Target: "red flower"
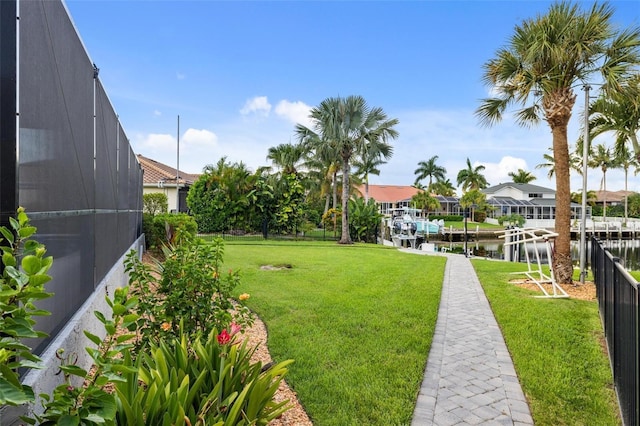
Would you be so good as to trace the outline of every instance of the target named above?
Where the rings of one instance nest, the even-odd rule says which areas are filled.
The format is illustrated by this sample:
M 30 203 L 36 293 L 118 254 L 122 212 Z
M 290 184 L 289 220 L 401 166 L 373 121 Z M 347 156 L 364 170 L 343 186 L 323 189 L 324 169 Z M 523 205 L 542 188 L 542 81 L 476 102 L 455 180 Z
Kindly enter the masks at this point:
M 218 343 L 221 345 L 225 345 L 230 342 L 231 338 L 231 337 L 225 328 L 217 337 Z

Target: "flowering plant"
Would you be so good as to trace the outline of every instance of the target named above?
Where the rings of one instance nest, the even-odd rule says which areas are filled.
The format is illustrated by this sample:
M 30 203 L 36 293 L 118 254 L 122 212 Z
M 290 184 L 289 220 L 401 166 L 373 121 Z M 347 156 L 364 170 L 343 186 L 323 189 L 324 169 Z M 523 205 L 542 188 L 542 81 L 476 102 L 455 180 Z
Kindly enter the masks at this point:
M 232 323 L 249 326 L 252 322 L 251 312 L 241 303 L 249 298 L 249 294 L 242 294 L 237 303 L 233 301 L 231 294 L 240 281 L 238 273 L 231 270 L 224 276 L 220 271 L 224 252 L 223 241 L 218 239 L 209 244 L 201 240 L 185 239 L 177 247 L 165 247 L 164 252 L 165 258 L 164 262 L 156 262 L 153 267 L 142 262 L 135 253 L 130 253 L 125 262 L 125 270 L 129 273 L 132 290 L 139 299 L 139 312 L 138 329 L 141 337 L 140 346 L 149 341 L 157 341 L 160 337 L 178 336 L 180 332 L 180 323 L 190 333 L 207 335 L 214 329 L 220 330 L 225 329 Z

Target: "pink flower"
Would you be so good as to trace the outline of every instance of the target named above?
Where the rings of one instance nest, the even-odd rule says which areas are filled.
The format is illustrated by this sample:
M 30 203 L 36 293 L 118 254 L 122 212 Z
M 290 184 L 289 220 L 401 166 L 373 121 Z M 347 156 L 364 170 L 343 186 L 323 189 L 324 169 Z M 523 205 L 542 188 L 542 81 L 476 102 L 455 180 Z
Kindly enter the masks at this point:
M 230 342 L 231 338 L 231 337 L 225 328 L 217 337 L 218 343 L 221 345 L 225 345 Z
M 238 324 L 234 322 L 233 321 L 230 325 L 230 336 L 234 336 L 236 334 L 241 331 L 242 327 Z

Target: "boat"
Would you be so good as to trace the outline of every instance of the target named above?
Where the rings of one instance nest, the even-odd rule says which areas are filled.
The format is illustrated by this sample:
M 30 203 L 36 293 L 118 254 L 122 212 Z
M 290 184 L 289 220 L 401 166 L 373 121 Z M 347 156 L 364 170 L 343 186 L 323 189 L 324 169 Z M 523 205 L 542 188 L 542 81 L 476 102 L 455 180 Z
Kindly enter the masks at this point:
M 407 241 L 415 249 L 416 239 L 428 240 L 431 235 L 437 235 L 441 234 L 444 228 L 444 220 L 431 220 L 423 218 L 418 218 L 417 215 L 421 213 L 421 210 L 404 207 L 391 210 L 391 217 L 387 219 L 387 225 L 390 229 L 390 235 L 394 245 L 403 246 L 403 241 Z

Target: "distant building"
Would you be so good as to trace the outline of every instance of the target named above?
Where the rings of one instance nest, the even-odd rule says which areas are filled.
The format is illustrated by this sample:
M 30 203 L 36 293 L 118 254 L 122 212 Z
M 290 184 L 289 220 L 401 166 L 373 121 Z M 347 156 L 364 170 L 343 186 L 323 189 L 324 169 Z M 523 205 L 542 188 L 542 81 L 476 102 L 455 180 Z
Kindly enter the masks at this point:
M 391 215 L 391 210 L 407 207 L 414 207 L 411 201 L 411 197 L 424 191 L 413 186 L 401 185 L 369 185 L 368 197 L 374 199 L 379 207 L 380 214 Z M 438 195 L 433 195 L 441 203 L 441 209 L 430 213 L 432 214 L 441 215 L 460 214 L 459 201 L 458 197 L 446 197 Z M 365 195 L 365 188 L 362 184 L 357 189 L 364 198 Z
M 143 170 L 143 194 L 154 193 L 163 193 L 167 195 L 169 212 L 187 212 L 187 208 L 186 197 L 191 185 L 198 179 L 199 175 L 190 174 L 181 171 L 177 174 L 176 169 L 164 164 L 138 154 L 137 158 Z
M 487 214 L 487 218 L 495 220 L 502 216 L 517 214 L 527 219 L 525 226 L 551 228 L 555 226 L 555 190 L 531 184 L 523 184 L 508 182 L 481 190 L 487 197 L 487 202 L 492 208 Z M 572 218 L 577 219 L 582 217 L 582 206 L 577 203 L 571 203 Z M 586 217 L 591 217 L 591 207 L 587 206 Z
M 619 190 L 621 191 L 596 191 L 596 198 L 595 203 L 601 206 L 605 204 L 605 199 L 607 206 L 624 205 L 625 198 L 634 194 L 636 192 L 630 191 Z

